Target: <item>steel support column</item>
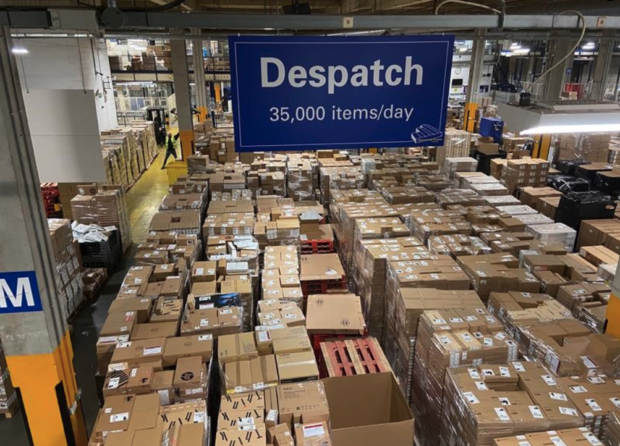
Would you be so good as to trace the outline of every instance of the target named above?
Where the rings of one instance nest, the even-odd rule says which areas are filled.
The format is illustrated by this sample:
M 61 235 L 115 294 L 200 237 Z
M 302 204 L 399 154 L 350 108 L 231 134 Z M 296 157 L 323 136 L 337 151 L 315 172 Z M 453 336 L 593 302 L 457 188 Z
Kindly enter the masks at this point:
M 572 68 L 575 54 L 571 54 L 563 63 L 547 75 L 539 82 L 544 82 L 545 86 L 543 96 L 543 102 L 548 103 L 555 103 L 559 101 L 565 83 L 570 80 L 570 72 Z M 550 56 L 547 60 L 546 67 L 552 67 L 568 53 L 575 46 L 576 40 L 554 40 L 553 36 L 549 43 L 549 52 Z
M 172 55 L 172 64 L 173 72 L 178 124 L 181 144 L 181 151 L 182 161 L 186 161 L 189 156 L 193 154 L 194 150 L 194 138 L 190 91 L 186 43 L 184 40 L 172 40 L 170 43 Z
M 474 133 L 476 121 L 476 113 L 478 106 L 481 78 L 484 61 L 485 42 L 483 30 L 476 30 L 476 37 L 473 41 L 473 45 L 471 59 L 471 64 L 469 72 L 465 110 L 463 129 Z
M 13 384 L 21 395 L 31 437 L 36 446 L 86 445 L 87 439 L 72 360 L 73 352 L 69 333 L 59 307 L 57 285 L 58 278 L 40 190 L 40 186 L 15 59 L 11 51 L 10 31 L 8 27 L 0 27 L 0 193 L 3 209 L 0 218 L 0 272 L 35 272 L 36 282 L 30 285 L 39 289 L 42 311 L 8 313 L 0 307 L 0 336 L 6 351 L 7 361 Z M 0 296 L 5 304 L 7 290 L 2 288 Z M 26 299 L 21 295 L 18 300 Z
M 607 81 L 610 70 L 614 49 L 614 40 L 604 40 L 599 43 L 598 53 L 595 62 L 592 88 L 590 92 L 589 99 L 596 101 L 601 101 L 604 99 Z
M 208 98 L 206 88 L 203 49 L 203 41 L 200 39 L 192 40 L 194 73 L 195 87 L 196 107 L 199 112 L 200 110 L 200 120 L 201 122 L 206 120 L 208 115 Z M 197 29 L 192 29 L 192 34 L 199 35 L 202 33 Z

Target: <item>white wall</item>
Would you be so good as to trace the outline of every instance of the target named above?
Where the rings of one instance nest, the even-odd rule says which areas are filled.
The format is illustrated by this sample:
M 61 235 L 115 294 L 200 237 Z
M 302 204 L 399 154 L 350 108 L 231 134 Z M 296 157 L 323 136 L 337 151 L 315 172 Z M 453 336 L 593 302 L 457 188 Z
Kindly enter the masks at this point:
M 470 56 L 454 56 L 453 61 L 453 65 L 451 71 L 451 84 L 454 79 L 463 79 L 463 87 L 450 88 L 450 95 L 456 97 L 460 96 L 465 97 L 464 90 L 468 86 L 470 67 L 469 62 L 463 63 L 470 60 Z M 490 96 L 490 87 L 492 80 L 493 64 L 485 60 L 481 73 L 480 86 L 489 86 L 489 93 L 479 93 L 479 97 Z M 492 76 L 482 76 L 488 73 Z
M 24 100 L 39 177 L 42 182 L 103 182 L 106 178 L 102 157 L 99 129 L 95 104 L 95 96 L 93 90 L 51 90 L 30 90 L 30 94 L 24 95 Z
M 101 39 L 71 38 L 34 38 L 13 40 L 14 46 L 26 48 L 30 53 L 23 55 L 17 55 L 17 64 L 24 95 L 28 95 L 27 90 L 91 90 L 94 95 L 99 131 L 109 130 L 118 126 L 115 104 L 111 80 L 111 75 L 105 42 Z

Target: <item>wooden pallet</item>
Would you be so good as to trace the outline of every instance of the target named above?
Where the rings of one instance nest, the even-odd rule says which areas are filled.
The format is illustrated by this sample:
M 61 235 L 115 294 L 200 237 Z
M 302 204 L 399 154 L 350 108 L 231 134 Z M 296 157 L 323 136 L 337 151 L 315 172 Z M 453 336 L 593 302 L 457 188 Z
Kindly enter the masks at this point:
M 340 341 L 326 342 L 321 344 L 323 374 L 327 377 L 336 377 L 389 372 L 391 371 L 389 364 L 377 340 L 372 337 L 362 339 L 356 339 Z

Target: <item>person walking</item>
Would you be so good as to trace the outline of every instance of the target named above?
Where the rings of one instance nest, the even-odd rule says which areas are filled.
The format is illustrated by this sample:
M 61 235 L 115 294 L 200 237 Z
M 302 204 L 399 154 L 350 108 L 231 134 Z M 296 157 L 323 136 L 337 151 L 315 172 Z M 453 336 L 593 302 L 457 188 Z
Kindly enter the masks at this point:
M 171 156 L 175 159 L 177 158 L 177 154 L 175 146 L 175 142 L 179 139 L 181 133 L 177 133 L 174 137 L 174 142 L 172 133 L 168 133 L 168 137 L 167 148 L 165 158 L 161 170 L 165 169 L 166 167 L 167 162 L 170 156 Z

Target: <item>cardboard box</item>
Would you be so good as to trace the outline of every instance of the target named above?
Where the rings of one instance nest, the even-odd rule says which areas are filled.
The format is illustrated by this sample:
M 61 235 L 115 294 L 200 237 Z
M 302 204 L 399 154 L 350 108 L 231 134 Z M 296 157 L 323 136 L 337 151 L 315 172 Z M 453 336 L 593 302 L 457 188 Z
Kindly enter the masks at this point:
M 218 332 L 218 312 L 216 308 L 208 308 L 204 309 L 196 310 L 185 313 L 185 317 L 180 326 L 180 336 L 189 336 L 201 334 L 208 335 L 217 336 Z
M 298 327 L 284 327 L 280 329 L 274 329 L 259 331 L 255 331 L 256 343 L 260 355 L 272 354 L 274 353 L 273 344 L 276 340 L 281 341 L 291 338 L 304 339 L 308 339 L 307 331 L 305 326 Z
M 296 353 L 303 352 L 312 351 L 312 345 L 307 335 L 290 337 L 281 338 L 277 338 L 273 340 L 273 352 L 277 355 L 281 354 Z
M 265 427 L 264 418 L 264 410 L 258 409 L 250 410 L 241 408 L 238 410 L 224 411 L 220 411 L 218 418 L 217 425 L 218 431 L 229 430 L 237 431 L 238 430 L 255 430 L 256 428 Z
M 208 363 L 211 359 L 213 351 L 213 336 L 209 334 L 205 335 L 198 335 L 178 337 L 171 337 L 166 339 L 163 354 L 163 363 L 165 367 L 170 367 L 175 365 L 178 359 L 186 357 L 197 356 L 201 357 L 203 363 Z
M 254 333 L 243 333 L 238 334 L 221 336 L 218 342 L 218 357 L 221 364 L 225 364 L 228 362 L 252 359 L 259 356 L 254 336 Z
M 265 393 L 262 389 L 257 391 L 238 394 L 230 394 L 222 395 L 221 399 L 220 408 L 220 412 L 238 410 L 242 409 L 247 410 L 262 410 L 264 413 L 266 406 Z
M 204 261 L 200 262 L 195 262 L 192 271 L 192 283 L 201 282 L 206 282 L 215 281 L 216 279 L 217 262 L 213 261 Z
M 117 344 L 111 359 L 111 363 L 119 363 L 138 364 L 156 361 L 161 361 L 166 338 L 161 337 L 152 339 L 124 342 Z
M 158 323 L 138 324 L 133 328 L 131 336 L 132 341 L 148 339 L 159 338 L 163 337 L 168 338 L 176 336 L 178 329 L 178 322 L 160 322 Z
M 315 334 L 338 334 L 363 335 L 365 331 L 365 324 L 361 304 L 360 297 L 353 294 L 329 294 L 325 295 L 314 295 L 308 296 L 306 316 L 306 326 L 310 335 Z
M 305 351 L 303 352 L 283 354 L 276 355 L 278 369 L 278 373 L 281 383 L 287 383 L 319 379 L 318 378 L 319 374 L 314 353 Z
M 337 254 L 324 254 L 322 255 L 313 255 L 301 257 L 300 268 L 300 281 L 306 281 L 333 280 L 339 280 L 346 275 L 339 258 Z
M 322 381 L 310 381 L 306 382 L 279 385 L 277 388 L 277 398 L 279 406 L 279 415 L 280 423 L 286 423 L 291 430 L 295 424 L 300 423 L 330 422 L 330 408 L 326 396 L 324 385 Z
M 127 311 L 125 312 L 110 312 L 107 317 L 101 330 L 98 336 L 111 336 L 129 334 L 131 333 L 136 323 L 137 315 L 136 311 Z
M 198 356 L 180 358 L 177 362 L 174 377 L 173 384 L 176 389 L 183 390 L 196 390 L 192 394 L 206 392 L 207 377 L 205 364 L 202 361 L 202 357 Z
M 159 395 L 160 403 L 161 406 L 166 406 L 175 403 L 175 394 L 173 382 L 174 380 L 174 370 L 169 370 L 167 371 L 163 371 L 155 372 L 153 378 L 151 387 L 152 391 Z
M 249 390 L 258 390 L 266 387 L 278 385 L 278 374 L 274 355 L 267 355 L 253 358 L 254 359 L 229 362 L 224 365 L 224 385 L 228 393 L 234 393 L 245 392 Z
M 111 303 L 108 313 L 117 313 L 115 312 L 124 313 L 134 311 L 137 315 L 136 323 L 146 323 L 150 315 L 152 309 L 153 303 L 152 299 L 138 298 L 120 299 L 116 299 Z
M 331 418 L 331 433 L 333 445 L 375 446 L 381 444 L 393 446 L 412 446 L 414 434 L 414 421 L 412 413 L 392 373 L 360 375 L 327 379 L 323 380 Z
M 295 436 L 298 446 L 331 446 L 331 439 L 328 426 L 324 421 L 319 423 L 305 424 L 299 424 L 295 426 Z
M 97 340 L 96 347 L 98 370 L 100 375 L 105 376 L 107 371 L 108 366 L 110 363 L 117 344 L 121 343 L 125 343 L 129 341 L 129 335 L 119 335 L 115 336 L 105 336 L 101 337 Z
M 232 430 L 219 431 L 216 435 L 215 446 L 230 446 L 231 444 L 249 446 L 266 446 L 266 434 L 264 426 L 254 430 L 244 431 L 240 430 L 236 431 Z
M 127 431 L 129 427 L 132 413 L 136 399 L 136 395 L 124 395 L 122 396 L 112 396 L 107 398 L 100 412 L 103 416 L 99 416 L 93 429 L 93 437 L 99 441 L 103 441 L 109 432 L 118 432 Z
M 127 393 L 136 395 L 143 394 L 147 394 L 151 393 L 154 374 L 154 369 L 150 366 L 142 366 L 131 369 L 128 377 L 127 386 Z

